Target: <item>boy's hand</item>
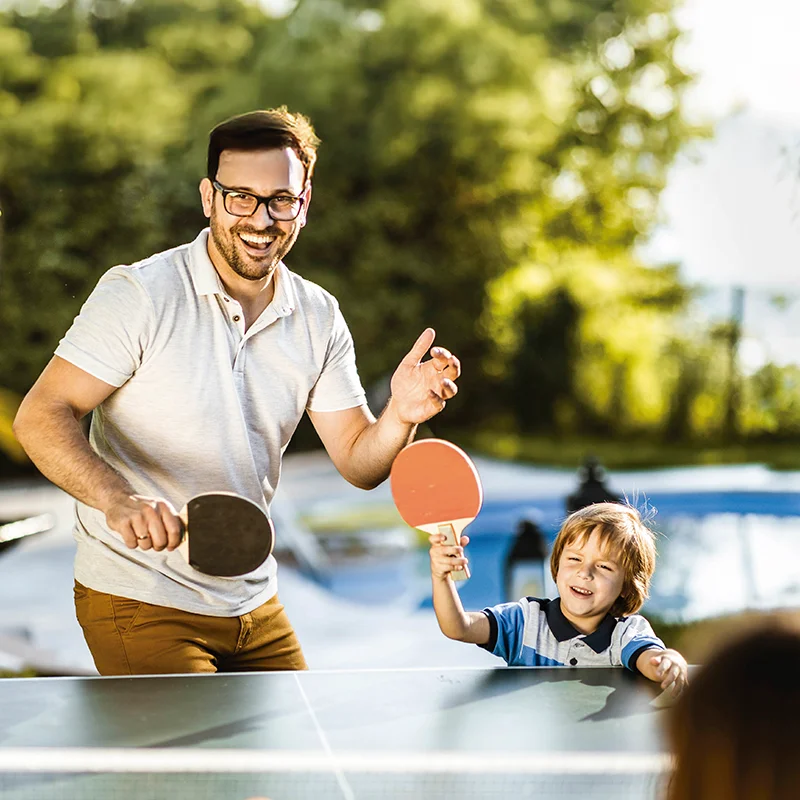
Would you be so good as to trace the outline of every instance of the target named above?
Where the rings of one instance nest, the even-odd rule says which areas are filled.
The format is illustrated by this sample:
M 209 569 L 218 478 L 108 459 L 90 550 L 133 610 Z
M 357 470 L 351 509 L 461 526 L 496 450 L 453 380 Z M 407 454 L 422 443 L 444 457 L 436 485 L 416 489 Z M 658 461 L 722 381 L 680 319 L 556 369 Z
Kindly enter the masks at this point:
M 468 563 L 468 559 L 464 555 L 464 547 L 469 543 L 469 537 L 465 535 L 461 537 L 460 546 L 448 545 L 446 535 L 436 533 L 430 535 L 429 540 L 431 545 L 430 550 L 431 571 L 434 578 L 445 579 L 451 571 L 463 568 Z
M 676 698 L 682 693 L 688 682 L 688 665 L 682 655 L 675 650 L 666 649 L 649 658 L 649 662 L 655 669 L 655 680 L 660 681 L 660 685 L 663 690 L 669 690 L 672 696 Z

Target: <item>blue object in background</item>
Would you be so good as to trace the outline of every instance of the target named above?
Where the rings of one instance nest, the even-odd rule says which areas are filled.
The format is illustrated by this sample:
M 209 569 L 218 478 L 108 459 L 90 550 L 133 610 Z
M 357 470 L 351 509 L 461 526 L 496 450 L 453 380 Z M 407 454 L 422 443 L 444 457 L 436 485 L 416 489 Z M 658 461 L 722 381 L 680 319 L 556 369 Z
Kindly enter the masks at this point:
M 549 498 L 535 503 L 495 502 L 485 504 L 479 515 L 465 532 L 471 537 L 467 552 L 472 568 L 472 578 L 457 587 L 465 608 L 473 610 L 517 599 L 508 593 L 508 558 L 514 543 L 517 527 L 521 519 L 535 519 L 543 532 L 548 554 L 559 528 L 566 516 L 563 498 Z M 643 511 L 656 509 L 652 524 L 661 532 L 677 520 L 694 520 L 699 525 L 707 518 L 723 515 L 734 515 L 752 518 L 800 518 L 800 492 L 740 491 L 729 491 L 660 493 L 640 500 L 636 505 Z M 746 607 L 771 607 L 769 599 L 748 597 L 742 604 Z M 701 566 L 706 550 L 698 540 L 693 558 L 696 564 L 688 563 L 686 567 Z M 554 594 L 554 587 L 549 575 L 549 564 L 546 559 L 544 565 L 546 596 Z M 730 549 L 742 550 L 743 542 L 739 537 L 731 537 L 726 543 Z M 429 592 L 421 601 L 421 607 L 432 607 L 432 600 Z M 659 550 L 665 550 L 671 543 L 668 538 L 659 538 Z M 752 557 L 752 552 L 742 552 L 740 561 L 748 562 Z M 650 606 L 660 608 L 663 604 L 655 596 Z M 720 575 L 719 591 L 726 591 L 725 582 Z M 682 543 L 686 551 L 691 551 L 691 543 Z M 800 550 L 800 538 L 796 546 Z

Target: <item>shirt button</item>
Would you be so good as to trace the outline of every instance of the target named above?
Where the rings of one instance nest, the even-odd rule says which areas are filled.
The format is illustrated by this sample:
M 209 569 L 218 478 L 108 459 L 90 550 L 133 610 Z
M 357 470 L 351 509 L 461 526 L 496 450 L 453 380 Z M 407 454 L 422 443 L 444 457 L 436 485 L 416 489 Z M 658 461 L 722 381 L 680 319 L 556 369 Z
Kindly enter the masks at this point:
M 239 322 L 241 318 L 239 315 L 235 315 L 234 317 L 233 315 L 233 321 L 235 322 Z
M 224 302 L 230 302 L 230 300 L 227 296 L 223 296 Z
M 572 657 L 574 658 L 570 659 L 570 663 L 572 666 L 576 666 L 578 662 L 576 658 Z

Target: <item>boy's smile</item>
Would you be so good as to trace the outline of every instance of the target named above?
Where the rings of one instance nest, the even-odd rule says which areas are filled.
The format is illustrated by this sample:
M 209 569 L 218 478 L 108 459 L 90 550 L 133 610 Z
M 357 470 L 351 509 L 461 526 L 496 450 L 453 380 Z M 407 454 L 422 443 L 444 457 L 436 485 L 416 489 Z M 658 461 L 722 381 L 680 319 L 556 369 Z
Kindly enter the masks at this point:
M 602 547 L 597 533 L 593 531 L 583 543 L 579 538 L 565 546 L 559 561 L 556 583 L 560 595 L 562 612 L 575 628 L 585 634 L 593 632 L 604 618 L 619 596 L 623 588 L 625 576 L 622 566 L 608 549 Z

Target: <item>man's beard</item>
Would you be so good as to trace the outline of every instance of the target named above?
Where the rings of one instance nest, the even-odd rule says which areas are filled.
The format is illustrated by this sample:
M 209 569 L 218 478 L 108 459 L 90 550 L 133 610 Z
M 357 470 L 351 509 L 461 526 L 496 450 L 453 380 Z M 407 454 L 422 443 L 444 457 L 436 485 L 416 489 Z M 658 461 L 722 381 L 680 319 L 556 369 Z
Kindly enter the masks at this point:
M 214 244 L 234 273 L 247 280 L 257 281 L 269 276 L 292 247 L 298 236 L 300 227 L 296 226 L 289 235 L 275 225 L 263 230 L 257 230 L 244 226 L 237 226 L 232 229 L 226 229 L 221 226 L 216 214 L 212 212 L 210 223 L 211 234 Z M 270 256 L 262 260 L 254 258 L 240 250 L 238 232 L 275 236 L 275 241 L 269 246 Z

